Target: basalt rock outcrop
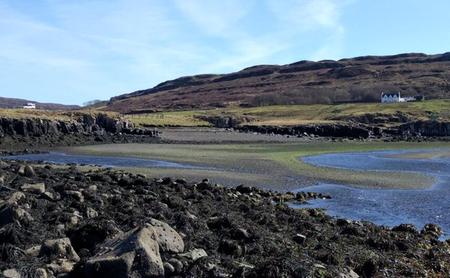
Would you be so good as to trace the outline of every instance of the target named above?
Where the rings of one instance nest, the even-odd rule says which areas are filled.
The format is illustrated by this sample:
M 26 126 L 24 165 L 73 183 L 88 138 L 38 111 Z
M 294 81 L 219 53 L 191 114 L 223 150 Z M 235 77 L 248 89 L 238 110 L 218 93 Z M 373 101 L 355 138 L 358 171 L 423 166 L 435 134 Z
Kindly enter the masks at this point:
M 404 136 L 421 137 L 450 137 L 450 122 L 428 121 L 417 121 L 414 122 L 403 124 L 398 127 L 398 131 Z
M 246 125 L 237 127 L 237 129 L 243 132 L 256 132 L 266 134 L 277 134 L 302 137 L 305 136 L 311 136 L 347 138 L 367 138 L 375 136 L 379 134 L 379 130 L 362 125 L 356 124 L 313 124 L 309 125 L 283 126 L 260 126 Z
M 3 178 L 0 195 L 0 273 L 7 277 L 13 275 L 26 277 L 247 277 L 446 277 L 450 271 L 450 254 L 449 243 L 437 240 L 443 231 L 437 225 L 428 224 L 421 230 L 411 225 L 401 225 L 391 229 L 369 223 L 331 218 L 319 209 L 293 209 L 288 206 L 289 201 L 328 197 L 304 193 L 278 193 L 245 186 L 231 188 L 211 183 L 207 180 L 195 183 L 180 179 L 167 178 L 159 179 L 115 170 L 97 169 L 82 171 L 76 167 L 54 167 L 44 164 L 33 165 L 34 177 L 19 173 L 24 163 L 8 161 L 0 164 L 0 174 Z M 23 185 L 45 183 L 44 192 L 24 190 Z
M 99 114 L 95 115 L 85 114 L 74 116 L 72 120 L 55 120 L 35 118 L 29 118 L 25 119 L 17 118 L 0 118 L 0 145 L 7 146 L 9 143 L 13 149 L 22 146 L 32 147 L 38 145 L 56 145 L 60 144 L 68 145 L 99 142 L 130 141 L 151 141 L 156 139 L 159 135 L 158 131 L 153 129 L 135 129 L 129 122 L 111 117 L 105 114 Z
M 382 115 L 374 115 L 373 117 L 363 116 L 358 116 L 347 122 L 338 123 L 312 124 L 289 126 L 265 126 L 247 125 L 235 126 L 234 128 L 243 132 L 253 132 L 265 134 L 275 134 L 300 137 L 348 138 L 351 139 L 372 139 L 395 140 L 450 140 L 450 123 L 437 121 L 412 121 L 406 116 L 400 114 L 388 118 Z M 382 125 L 387 122 L 391 123 L 395 123 L 398 125 L 386 126 Z
M 251 120 L 249 117 L 240 117 L 223 115 L 211 116 L 204 115 L 200 115 L 195 117 L 199 118 L 198 119 L 206 121 L 216 128 L 234 128 L 240 125 L 241 124 L 248 122 Z

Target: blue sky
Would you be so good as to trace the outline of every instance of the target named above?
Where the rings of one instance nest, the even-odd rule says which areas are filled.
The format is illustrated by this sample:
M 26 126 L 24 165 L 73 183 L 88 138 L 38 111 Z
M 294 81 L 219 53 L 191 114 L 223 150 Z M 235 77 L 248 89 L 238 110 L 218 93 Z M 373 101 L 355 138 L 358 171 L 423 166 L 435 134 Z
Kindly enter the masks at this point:
M 445 0 L 214 0 L 0 0 L 0 96 L 32 99 L 37 101 L 79 104 L 92 99 L 105 99 L 123 93 L 151 87 L 166 80 L 192 74 L 232 72 L 255 64 L 284 64 L 306 59 L 310 60 L 333 59 L 365 55 L 395 54 L 409 52 L 440 53 L 450 51 L 450 1 Z

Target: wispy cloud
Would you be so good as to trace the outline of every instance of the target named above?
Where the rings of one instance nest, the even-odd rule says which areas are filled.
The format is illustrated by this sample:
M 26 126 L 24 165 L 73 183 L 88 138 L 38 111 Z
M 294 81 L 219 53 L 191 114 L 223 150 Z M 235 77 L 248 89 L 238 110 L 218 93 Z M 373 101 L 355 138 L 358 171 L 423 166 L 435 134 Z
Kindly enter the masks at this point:
M 273 0 L 268 0 L 267 2 L 270 9 L 280 20 L 288 22 L 296 30 L 309 30 L 322 28 L 324 27 L 333 29 L 339 27 L 340 23 L 340 7 L 339 3 L 343 3 L 343 1 L 335 0 L 285 0 L 281 1 Z
M 239 22 L 250 12 L 252 7 L 256 4 L 255 0 L 249 0 L 245 1 L 237 0 L 229 0 L 225 1 L 219 0 L 211 0 L 207 1 L 201 0 L 174 0 L 177 7 L 186 18 L 196 24 L 199 29 L 213 36 L 227 37 L 231 34 L 236 34 L 240 29 Z
M 262 1 L 252 0 L 243 1 L 237 0 L 118 0 L 76 1 L 44 0 L 38 6 L 25 9 L 12 0 L 2 0 L 0 4 L 0 58 L 10 66 L 0 65 L 0 73 L 9 73 L 8 82 L 22 75 L 30 75 L 34 69 L 41 78 L 48 78 L 44 94 L 39 95 L 47 100 L 59 96 L 63 102 L 81 102 L 90 98 L 106 98 L 118 93 L 149 87 L 167 79 L 189 74 L 209 72 L 225 72 L 256 64 L 289 62 L 297 58 L 325 58 L 339 56 L 345 34 L 345 28 L 341 21 L 342 0 L 266 0 Z M 73 98 L 49 91 L 57 92 L 71 88 Z M 314 47 L 310 50 L 298 52 L 305 45 L 313 43 Z M 25 90 L 25 86 L 11 83 L 9 87 Z M 319 44 L 310 42 L 320 33 Z M 13 77 L 11 67 L 16 71 Z M 93 97 L 92 92 L 96 92 L 98 96 Z

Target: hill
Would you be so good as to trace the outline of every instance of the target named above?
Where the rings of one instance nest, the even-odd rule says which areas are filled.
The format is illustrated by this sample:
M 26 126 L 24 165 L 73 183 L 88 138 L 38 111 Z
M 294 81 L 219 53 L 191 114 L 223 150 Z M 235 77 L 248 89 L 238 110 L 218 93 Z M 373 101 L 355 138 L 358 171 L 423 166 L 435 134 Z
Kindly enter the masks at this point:
M 39 109 L 52 110 L 64 110 L 79 109 L 80 107 L 76 105 L 67 105 L 51 103 L 41 103 L 33 101 L 23 99 L 11 98 L 0 97 L 0 108 L 6 108 L 8 109 L 19 108 L 31 102 L 31 103 L 35 103 L 37 108 Z
M 247 68 L 235 73 L 223 74 L 207 74 L 183 77 L 161 83 L 153 88 L 138 91 L 111 98 L 107 105 L 104 109 L 125 113 L 151 109 L 156 110 L 186 110 L 194 108 L 208 108 L 238 105 L 248 107 L 270 105 L 299 104 L 324 104 L 350 102 L 378 102 L 381 91 L 386 90 L 399 90 L 405 95 L 423 95 L 427 98 L 450 98 L 450 52 L 442 54 L 430 55 L 419 53 L 413 53 L 385 56 L 365 56 L 335 61 L 331 60 L 315 61 L 302 61 L 285 65 L 261 65 Z

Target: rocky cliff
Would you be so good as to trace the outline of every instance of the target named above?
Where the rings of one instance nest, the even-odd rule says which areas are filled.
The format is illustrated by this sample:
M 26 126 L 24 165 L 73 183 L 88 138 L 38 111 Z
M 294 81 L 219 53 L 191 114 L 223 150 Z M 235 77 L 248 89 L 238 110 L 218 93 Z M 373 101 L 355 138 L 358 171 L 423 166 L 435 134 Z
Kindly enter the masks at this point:
M 256 126 L 246 125 L 237 127 L 238 130 L 245 132 L 255 132 L 267 134 L 278 134 L 302 137 L 305 136 L 336 137 L 343 138 L 367 138 L 380 135 L 380 130 L 366 126 L 354 124 L 312 124 L 310 125 L 282 126 Z
M 55 120 L 35 118 L 20 119 L 18 118 L 0 118 L 0 144 L 3 148 L 7 145 L 11 145 L 11 148 L 16 148 L 21 146 L 50 145 L 69 145 L 99 142 L 132 141 L 151 141 L 159 136 L 158 130 L 135 129 L 129 122 L 100 113 L 95 115 L 85 114 L 77 114 L 71 121 L 63 120 Z
M 411 121 L 397 126 L 387 127 L 381 127 L 373 124 L 353 123 L 342 123 L 316 124 L 289 126 L 254 126 L 250 125 L 236 126 L 235 128 L 244 132 L 256 132 L 266 134 L 277 134 L 301 137 L 316 137 L 314 136 L 333 138 L 342 138 L 367 139 L 371 138 L 404 140 L 426 138 L 426 139 L 437 138 L 444 140 L 450 136 L 450 122 L 428 121 Z
M 401 125 L 398 129 L 401 134 L 405 136 L 412 136 L 435 137 L 446 137 L 450 136 L 450 122 L 428 121 L 419 121 L 408 123 Z

